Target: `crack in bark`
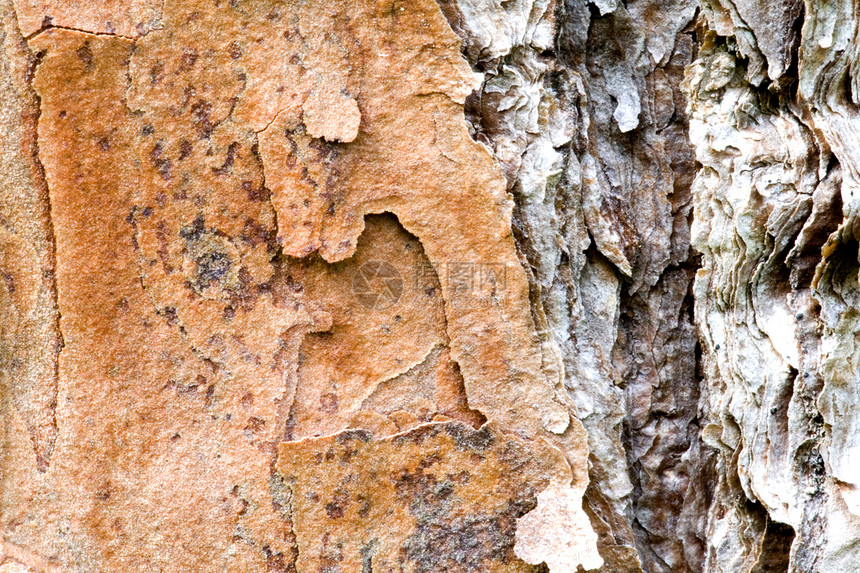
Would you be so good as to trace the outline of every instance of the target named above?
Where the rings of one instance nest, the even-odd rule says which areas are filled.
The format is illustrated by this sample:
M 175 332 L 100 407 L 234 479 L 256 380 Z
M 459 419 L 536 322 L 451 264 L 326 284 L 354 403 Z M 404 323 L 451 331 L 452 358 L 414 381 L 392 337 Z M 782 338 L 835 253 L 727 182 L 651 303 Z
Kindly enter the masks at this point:
M 36 235 L 24 240 L 33 241 L 35 249 L 43 251 L 38 265 L 41 279 L 39 288 L 47 291 L 47 300 L 36 299 L 36 308 L 22 309 L 31 315 L 49 314 L 41 320 L 50 320 L 45 339 L 34 345 L 50 357 L 49 373 L 33 373 L 39 380 L 27 380 L 28 376 L 23 373 L 12 386 L 14 395 L 19 391 L 28 397 L 30 404 L 20 404 L 21 398 L 16 398 L 15 402 L 31 434 L 38 472 L 44 473 L 48 470 L 58 432 L 56 416 L 60 355 L 64 347 L 56 280 L 56 247 L 53 224 L 51 198 L 39 152 L 38 129 L 41 113 L 41 100 L 32 88 L 32 78 L 41 58 L 31 52 L 25 40 L 20 34 L 14 8 L 8 1 L 4 7 L 9 18 L 5 21 L 8 30 L 3 41 L 10 68 L 19 67 L 10 71 L 8 78 L 21 80 L 23 84 L 13 87 L 23 108 L 20 113 L 21 125 L 20 141 L 30 177 L 29 183 L 37 192 L 32 195 L 35 205 L 23 207 L 19 216 L 27 217 L 31 210 L 36 212 L 36 219 L 31 224 L 43 227 L 31 231 Z M 43 424 L 41 412 L 30 412 L 30 408 L 40 408 L 47 412 L 47 428 Z M 27 360 L 33 363 L 39 362 L 39 358 L 33 357 Z M 32 319 L 21 316 L 19 320 L 24 323 Z M 18 52 L 17 57 L 8 57 L 13 50 Z M 18 386 L 30 384 L 26 389 Z M 18 43 L 14 48 L 9 43 Z

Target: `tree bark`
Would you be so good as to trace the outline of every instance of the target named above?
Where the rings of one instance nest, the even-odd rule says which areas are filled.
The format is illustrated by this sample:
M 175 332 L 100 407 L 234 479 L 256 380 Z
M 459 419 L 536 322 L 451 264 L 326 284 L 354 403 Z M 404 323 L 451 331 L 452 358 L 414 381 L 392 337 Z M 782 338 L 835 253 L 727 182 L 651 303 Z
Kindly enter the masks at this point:
M 673 0 L 358 1 L 121 0 L 85 6 L 61 0 L 0 0 L 0 76 L 2 145 L 0 212 L 0 372 L 3 426 L 0 472 L 0 571 L 547 571 L 664 572 L 853 571 L 860 513 L 856 459 L 860 237 L 854 230 L 857 143 L 856 16 L 848 2 Z

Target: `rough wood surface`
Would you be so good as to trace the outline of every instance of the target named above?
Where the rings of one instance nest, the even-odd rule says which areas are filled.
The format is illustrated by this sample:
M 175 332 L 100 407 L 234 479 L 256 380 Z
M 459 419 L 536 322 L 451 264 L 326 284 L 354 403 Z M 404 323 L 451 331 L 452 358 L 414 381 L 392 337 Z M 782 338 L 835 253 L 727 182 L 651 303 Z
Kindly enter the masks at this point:
M 29 568 L 47 562 L 65 570 L 356 570 L 359 564 L 428 572 L 448 558 L 460 570 L 532 570 L 559 550 L 550 540 L 567 538 L 566 565 L 601 563 L 581 500 L 587 481 L 587 441 L 562 385 L 559 351 L 538 336 L 529 305 L 529 283 L 516 251 L 505 179 L 485 147 L 469 137 L 463 101 L 479 84 L 438 4 L 429 1 L 406 3 L 166 2 L 148 27 L 134 23 L 136 7 L 103 5 L 89 13 L 61 3 L 7 7 L 7 59 L 10 71 L 10 138 L 24 146 L 13 159 L 33 175 L 7 194 L 11 246 L 36 243 L 36 251 L 3 249 L 10 270 L 4 293 L 42 339 L 12 329 L 8 361 L 49 371 L 17 380 L 8 398 L 3 466 L 3 536 L 9 547 L 24 547 L 37 558 L 22 561 Z M 446 536 L 420 541 L 444 515 L 397 518 L 422 490 L 391 494 L 406 470 L 438 482 L 442 504 L 460 524 L 464 560 L 443 553 Z M 358 503 L 343 483 L 358 483 L 373 520 L 355 522 L 334 510 L 320 523 L 306 496 Z M 321 441 L 353 440 L 379 445 L 338 455 L 335 472 L 294 466 Z M 534 516 L 518 543 L 516 521 L 531 512 Z M 110 9 L 121 15 L 114 30 L 101 25 Z M 4 328 L 21 329 L 29 324 L 17 316 L 4 319 Z M 63 347 L 52 341 L 58 315 Z M 424 438 L 444 432 L 461 441 Z M 24 354 L 48 351 L 47 361 Z
M 856 6 L 847 0 L 347 0 L 111 0 L 0 0 L 0 390 L 3 430 L 0 458 L 0 571 L 540 572 L 855 572 L 860 525 L 857 410 L 860 233 L 856 230 L 860 128 Z

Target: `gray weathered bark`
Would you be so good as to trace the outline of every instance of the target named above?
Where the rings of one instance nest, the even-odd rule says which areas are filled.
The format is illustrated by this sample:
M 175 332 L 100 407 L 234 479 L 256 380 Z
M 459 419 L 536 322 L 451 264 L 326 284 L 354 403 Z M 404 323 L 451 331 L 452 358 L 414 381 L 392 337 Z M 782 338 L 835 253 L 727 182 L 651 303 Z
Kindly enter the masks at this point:
M 517 203 L 517 237 L 533 273 L 533 312 L 564 350 L 567 387 L 589 434 L 591 483 L 586 500 L 608 571 L 855 571 L 858 520 L 856 430 L 857 237 L 854 228 L 857 149 L 856 6 L 847 2 L 650 2 L 568 2 L 560 3 L 552 17 L 541 2 L 504 4 L 509 22 L 530 22 L 521 31 L 488 23 L 500 8 L 459 1 L 447 14 L 466 41 L 465 55 L 490 77 L 471 106 L 476 133 L 496 151 Z M 535 12 L 556 25 L 555 42 L 543 41 Z
M 705 350 L 707 379 L 702 406 L 704 440 L 718 450 L 716 495 L 708 517 L 709 548 L 705 566 L 710 571 L 758 570 L 847 571 L 856 570 L 858 530 L 856 449 L 857 419 L 855 327 L 857 282 L 856 213 L 857 115 L 853 71 L 857 42 L 857 8 L 846 2 L 786 2 L 705 3 L 700 56 L 687 75 L 692 140 L 702 167 L 694 186 L 695 203 L 694 244 L 704 257 L 696 283 L 697 321 Z
M 442 4 L 455 30 L 464 38 L 464 53 L 477 71 L 487 74 L 483 87 L 466 105 L 477 139 L 488 144 L 503 167 L 516 202 L 515 233 L 531 272 L 534 319 L 561 348 L 565 367 L 565 385 L 589 434 L 591 484 L 584 500 L 608 571 L 701 571 L 710 453 L 698 443 L 699 382 L 691 284 L 697 266 L 690 247 L 691 189 L 695 169 L 681 84 L 685 67 L 694 61 L 696 2 L 589 3 L 573 0 L 555 5 L 545 2 L 486 3 L 461 1 Z

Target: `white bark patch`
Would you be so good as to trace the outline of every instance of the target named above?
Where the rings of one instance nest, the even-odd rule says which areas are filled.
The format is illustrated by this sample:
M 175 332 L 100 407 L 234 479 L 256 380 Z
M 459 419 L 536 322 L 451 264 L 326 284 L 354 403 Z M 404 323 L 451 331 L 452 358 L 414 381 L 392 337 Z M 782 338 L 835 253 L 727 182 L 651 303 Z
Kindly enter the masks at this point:
M 536 508 L 517 520 L 516 542 L 514 550 L 519 558 L 530 564 L 546 563 L 552 573 L 563 573 L 575 571 L 580 565 L 587 570 L 597 569 L 604 564 L 596 548 L 597 536 L 593 531 L 588 519 L 581 506 L 582 491 L 557 483 L 553 483 L 538 495 L 538 504 Z

